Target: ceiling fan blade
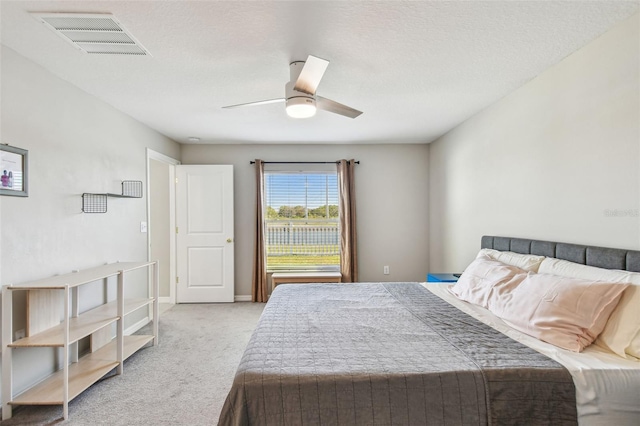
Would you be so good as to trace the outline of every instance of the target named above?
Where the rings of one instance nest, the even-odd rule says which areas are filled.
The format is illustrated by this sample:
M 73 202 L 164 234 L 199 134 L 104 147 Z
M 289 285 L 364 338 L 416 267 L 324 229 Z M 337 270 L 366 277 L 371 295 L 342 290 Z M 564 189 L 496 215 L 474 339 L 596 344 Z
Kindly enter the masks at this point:
M 327 111 L 345 116 L 353 119 L 357 117 L 362 114 L 362 112 L 347 106 L 331 100 L 320 96 L 316 96 L 316 102 L 317 108 L 322 109 Z
M 329 63 L 329 61 L 309 55 L 302 69 L 294 87 L 295 90 L 309 94 L 314 95 Z
M 278 98 L 276 99 L 266 100 L 254 102 L 239 104 L 234 105 L 224 106 L 221 108 L 227 109 L 241 107 L 249 106 L 253 106 L 269 104 L 274 103 L 283 102 L 286 100 L 283 98 Z

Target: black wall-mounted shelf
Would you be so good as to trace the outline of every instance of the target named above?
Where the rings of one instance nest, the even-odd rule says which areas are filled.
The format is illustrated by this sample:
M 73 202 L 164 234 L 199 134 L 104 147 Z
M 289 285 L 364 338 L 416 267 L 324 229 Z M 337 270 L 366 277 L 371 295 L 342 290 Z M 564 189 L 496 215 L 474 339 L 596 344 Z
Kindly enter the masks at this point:
M 107 200 L 109 197 L 116 198 L 142 198 L 143 194 L 142 189 L 142 181 L 122 181 L 122 194 L 108 193 L 82 193 L 82 211 L 85 213 L 107 213 Z

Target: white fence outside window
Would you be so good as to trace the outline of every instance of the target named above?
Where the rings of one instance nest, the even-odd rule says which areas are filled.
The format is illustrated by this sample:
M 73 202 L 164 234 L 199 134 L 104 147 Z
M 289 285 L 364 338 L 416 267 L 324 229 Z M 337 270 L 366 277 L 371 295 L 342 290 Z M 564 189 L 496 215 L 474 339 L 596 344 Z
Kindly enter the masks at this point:
M 267 253 L 269 256 L 288 255 L 339 255 L 339 243 L 340 239 L 338 219 L 330 220 L 303 220 L 265 220 Z

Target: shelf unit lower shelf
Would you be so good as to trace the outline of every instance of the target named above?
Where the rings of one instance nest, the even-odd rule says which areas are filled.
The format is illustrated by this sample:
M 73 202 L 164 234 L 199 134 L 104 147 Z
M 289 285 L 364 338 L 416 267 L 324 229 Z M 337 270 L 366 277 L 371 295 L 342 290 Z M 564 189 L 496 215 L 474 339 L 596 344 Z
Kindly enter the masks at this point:
M 69 367 L 69 400 L 73 399 L 120 364 L 116 360 L 116 342 L 115 340 L 96 351 L 81 358 Z M 63 384 L 63 375 L 61 369 L 48 378 L 9 401 L 9 405 L 62 405 L 64 401 L 62 388 Z M 154 335 L 132 335 L 124 337 L 124 356 L 125 360 L 154 339 Z

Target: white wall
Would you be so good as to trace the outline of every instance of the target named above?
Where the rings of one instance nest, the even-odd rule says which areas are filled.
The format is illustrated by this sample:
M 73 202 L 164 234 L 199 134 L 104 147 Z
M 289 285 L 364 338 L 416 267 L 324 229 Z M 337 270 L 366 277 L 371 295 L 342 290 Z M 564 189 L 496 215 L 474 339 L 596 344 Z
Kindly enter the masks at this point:
M 478 251 L 482 235 L 512 236 L 624 248 L 640 249 L 640 198 L 639 17 L 635 15 L 484 111 L 478 114 L 430 145 L 430 264 L 433 271 L 461 271 Z
M 82 214 L 81 209 L 81 193 L 86 192 L 121 192 L 120 180 L 146 180 L 146 146 L 179 159 L 179 145 L 57 77 L 8 48 L 2 46 L 1 83 L 1 142 L 29 150 L 29 198 L 0 196 L 1 236 L 0 284 L 4 285 L 42 278 L 119 260 L 147 260 L 147 235 L 140 233 L 140 222 L 146 220 L 146 196 L 142 199 L 109 199 L 107 214 Z M 22 351 L 14 360 L 15 391 L 19 391 L 34 381 L 39 380 L 53 367 L 50 349 Z M 25 307 L 23 296 L 14 299 L 14 330 L 24 328 Z M 146 276 L 130 281 L 130 293 L 145 292 Z M 96 301 L 86 291 L 81 293 L 81 309 Z
M 358 222 L 360 281 L 424 281 L 428 266 L 427 204 L 428 154 L 427 145 L 182 145 L 182 164 L 234 164 L 235 216 L 235 295 L 250 295 L 254 240 L 255 194 L 255 169 L 248 161 L 259 158 L 265 161 L 331 161 L 343 158 L 362 161 L 355 169 Z M 390 265 L 390 275 L 383 275 L 383 265 Z

